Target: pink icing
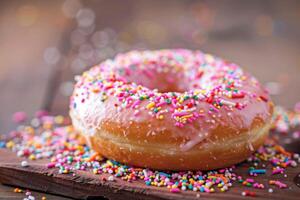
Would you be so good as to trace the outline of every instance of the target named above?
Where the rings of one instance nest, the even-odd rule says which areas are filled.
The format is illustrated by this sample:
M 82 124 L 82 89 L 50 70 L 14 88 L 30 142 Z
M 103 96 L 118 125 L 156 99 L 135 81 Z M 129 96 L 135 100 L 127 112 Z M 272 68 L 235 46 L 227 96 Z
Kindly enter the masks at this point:
M 161 121 L 162 126 L 154 126 L 151 133 L 145 133 L 150 136 L 168 127 L 175 137 L 179 135 L 187 137 L 187 141 L 180 146 L 183 151 L 188 150 L 208 136 L 211 130 L 219 126 L 229 126 L 236 129 L 249 128 L 255 117 L 259 117 L 265 120 L 269 117 L 268 95 L 255 78 L 244 72 L 238 65 L 199 51 L 193 51 L 181 49 L 175 50 L 141 51 L 134 51 L 119 55 L 113 60 L 108 60 L 92 68 L 78 78 L 70 104 L 71 111 L 81 120 L 82 126 L 89 130 L 92 135 L 93 130 L 101 124 L 104 118 L 115 120 L 122 124 L 128 124 L 133 121 L 138 122 L 147 122 L 151 119 Z M 174 91 L 169 91 L 170 87 Z M 126 129 L 123 134 L 126 135 Z

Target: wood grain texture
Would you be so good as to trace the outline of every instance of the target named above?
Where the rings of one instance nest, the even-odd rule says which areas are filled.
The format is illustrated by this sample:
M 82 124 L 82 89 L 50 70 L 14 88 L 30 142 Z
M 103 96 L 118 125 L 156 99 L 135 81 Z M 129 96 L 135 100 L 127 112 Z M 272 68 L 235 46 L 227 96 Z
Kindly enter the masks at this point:
M 170 193 L 167 188 L 159 188 L 146 186 L 142 181 L 135 181 L 130 183 L 117 178 L 114 182 L 107 181 L 103 181 L 103 177 L 107 178 L 109 174 L 94 175 L 93 173 L 84 171 L 77 171 L 75 175 L 68 174 L 68 175 L 58 173 L 57 169 L 49 169 L 45 166 L 48 160 L 33 161 L 29 161 L 29 167 L 21 167 L 22 158 L 18 158 L 15 154 L 5 149 L 0 149 L 0 182 L 9 185 L 14 185 L 53 194 L 79 199 L 95 199 L 99 198 L 116 199 L 144 199 L 148 200 L 161 199 L 167 200 L 172 199 L 176 199 L 191 200 L 197 198 L 197 194 L 208 199 L 240 199 L 242 191 L 246 190 L 255 191 L 258 199 L 298 199 L 300 192 L 300 188 L 296 186 L 293 182 L 294 177 L 300 172 L 300 165 L 296 168 L 289 168 L 286 173 L 288 176 L 279 175 L 273 176 L 269 174 L 259 176 L 254 178 L 257 181 L 265 184 L 268 187 L 265 189 L 259 189 L 247 188 L 238 183 L 234 183 L 234 186 L 227 192 L 223 193 L 219 192 L 210 194 L 187 191 L 178 193 Z M 269 188 L 268 179 L 277 179 L 289 185 L 288 189 L 280 189 L 270 186 L 275 192 L 269 193 L 267 189 Z M 248 168 L 247 164 L 242 164 L 235 170 L 237 174 L 247 177 Z

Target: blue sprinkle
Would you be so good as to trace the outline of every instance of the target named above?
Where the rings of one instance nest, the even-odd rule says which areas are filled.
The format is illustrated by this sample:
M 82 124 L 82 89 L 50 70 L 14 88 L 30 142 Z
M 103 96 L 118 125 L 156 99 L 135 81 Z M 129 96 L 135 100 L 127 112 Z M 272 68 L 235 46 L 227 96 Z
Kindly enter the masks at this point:
M 6 144 L 4 141 L 0 141 L 0 148 L 5 148 Z
M 159 172 L 160 176 L 169 177 L 170 177 L 172 176 L 168 174 L 163 172 Z
M 203 186 L 200 187 L 200 192 L 205 192 L 205 191 Z
M 266 169 L 253 169 L 248 171 L 250 172 L 248 173 L 253 174 L 265 174 L 266 173 Z
M 115 165 L 119 165 L 119 162 L 115 161 L 116 160 L 111 160 L 111 162 Z

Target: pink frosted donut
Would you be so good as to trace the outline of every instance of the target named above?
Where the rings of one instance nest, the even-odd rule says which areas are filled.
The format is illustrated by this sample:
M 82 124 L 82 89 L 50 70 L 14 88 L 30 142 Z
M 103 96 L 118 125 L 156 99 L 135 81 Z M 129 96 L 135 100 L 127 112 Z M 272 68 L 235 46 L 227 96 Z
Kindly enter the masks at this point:
M 117 161 L 136 166 L 158 169 L 179 170 L 205 170 L 226 167 L 244 160 L 262 144 L 269 131 L 273 105 L 267 93 L 255 78 L 244 72 L 238 65 L 199 51 L 176 49 L 177 50 L 133 51 L 118 55 L 112 60 L 107 60 L 85 72 L 77 80 L 70 104 L 70 113 L 74 127 L 84 135 L 92 148 L 104 156 Z

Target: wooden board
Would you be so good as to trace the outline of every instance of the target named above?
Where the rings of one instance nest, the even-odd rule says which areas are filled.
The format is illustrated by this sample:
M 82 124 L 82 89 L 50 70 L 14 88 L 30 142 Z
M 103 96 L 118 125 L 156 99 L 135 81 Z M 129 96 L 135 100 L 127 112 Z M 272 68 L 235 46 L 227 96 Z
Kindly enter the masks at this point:
M 149 21 L 160 27 L 165 26 L 168 34 L 167 40 L 154 45 L 155 37 L 145 44 L 147 48 L 153 49 L 169 47 L 180 47 L 201 49 L 229 59 L 241 64 L 249 71 L 265 82 L 273 81 L 279 82 L 283 94 L 272 97 L 274 101 L 290 108 L 299 98 L 299 80 L 298 75 L 299 37 L 299 1 L 274 1 L 270 2 L 252 1 L 248 3 L 237 1 L 222 2 L 218 1 L 199 2 L 189 1 L 159 1 L 155 3 L 148 1 L 129 1 L 118 3 L 114 1 L 84 1 L 84 7 L 91 8 L 96 12 L 96 31 L 108 27 L 116 31 L 118 35 L 124 35 L 131 38 L 130 48 L 135 48 L 132 44 L 145 41 L 132 33 L 140 33 L 136 29 L 137 25 Z M 70 23 L 76 23 L 75 19 L 62 24 L 56 24 L 63 19 L 61 6 L 65 1 L 38 2 L 30 0 L 24 6 L 21 2 L 9 1 L 0 1 L 1 20 L 0 79 L 0 90 L 2 94 L 0 101 L 1 106 L 0 119 L 0 133 L 4 134 L 13 128 L 10 117 L 14 111 L 23 110 L 30 114 L 34 113 L 37 108 L 48 108 L 54 113 L 67 114 L 69 99 L 58 92 L 61 82 L 73 80 L 72 70 L 59 64 L 60 69 L 53 73 L 57 79 L 52 79 L 48 77 L 56 67 L 43 65 L 42 60 L 44 49 L 49 46 L 62 46 L 65 50 L 61 55 L 66 56 L 71 49 L 69 43 L 70 34 L 57 40 Z M 200 44 L 190 41 L 178 33 L 184 31 L 185 27 L 180 26 L 180 22 L 185 18 L 184 23 L 190 24 L 195 16 L 195 9 L 200 22 L 203 16 L 199 14 L 204 10 L 215 13 L 216 22 L 210 31 L 203 34 L 205 42 Z M 39 16 L 36 26 L 25 26 L 21 29 L 16 30 L 15 20 L 19 19 L 18 8 L 23 6 L 38 9 Z M 277 29 L 277 35 L 260 35 L 255 32 L 255 28 L 259 19 L 270 19 L 275 33 Z M 0 185 L 0 199 L 20 199 L 25 195 L 13 193 L 13 188 Z M 34 192 L 37 198 L 45 196 L 49 199 L 65 199 L 65 198 Z M 21 184 L 26 188 L 30 188 L 29 182 Z M 66 65 L 71 66 L 71 59 L 67 58 Z M 122 29 L 128 29 L 126 34 L 122 34 Z M 294 145 L 299 153 L 300 145 Z M 189 9 L 196 5 L 194 10 Z M 204 18 L 208 12 L 204 12 Z
M 103 181 L 103 177 L 108 177 L 108 174 L 94 175 L 93 173 L 84 171 L 78 171 L 76 175 L 59 174 L 57 169 L 49 169 L 45 166 L 49 160 L 29 161 L 29 167 L 21 167 L 20 163 L 23 159 L 16 156 L 15 153 L 5 149 L 0 149 L 0 182 L 4 184 L 28 188 L 34 190 L 50 193 L 78 199 L 97 199 L 101 198 L 110 199 L 145 199 L 149 200 L 154 199 L 180 199 L 189 200 L 197 198 L 197 194 L 200 194 L 200 198 L 217 199 L 240 199 L 242 191 L 246 190 L 255 191 L 258 199 L 297 199 L 300 195 L 300 187 L 297 187 L 293 180 L 300 171 L 300 166 L 287 169 L 287 177 L 280 175 L 273 176 L 269 174 L 259 176 L 254 178 L 257 181 L 263 183 L 267 186 L 266 189 L 261 189 L 247 188 L 239 183 L 234 183 L 234 186 L 227 192 L 223 193 L 219 192 L 210 194 L 188 191 L 177 193 L 170 193 L 167 188 L 160 188 L 147 186 L 141 181 L 137 181 L 130 183 L 117 178 L 114 182 L 108 181 Z M 271 179 L 277 179 L 289 185 L 288 189 L 279 189 L 271 186 L 274 190 L 273 194 L 268 192 L 269 185 L 267 181 Z M 247 177 L 248 166 L 245 162 L 235 170 L 237 174 Z

